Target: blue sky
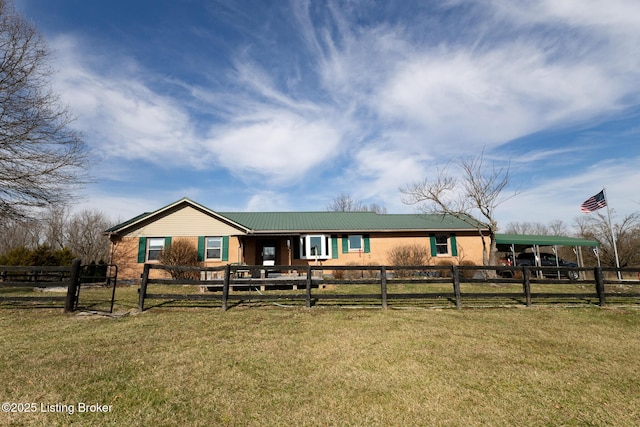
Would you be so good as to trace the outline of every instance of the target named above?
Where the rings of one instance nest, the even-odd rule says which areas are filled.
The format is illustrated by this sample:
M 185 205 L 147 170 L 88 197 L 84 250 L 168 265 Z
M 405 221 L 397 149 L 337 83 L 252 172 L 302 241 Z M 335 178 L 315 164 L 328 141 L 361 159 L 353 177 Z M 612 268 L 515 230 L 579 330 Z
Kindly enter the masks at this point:
M 54 54 L 54 87 L 77 118 L 73 125 L 82 131 L 95 159 L 90 171 L 95 181 L 86 188 L 80 208 L 100 209 L 115 219 L 126 219 L 187 197 L 218 211 L 323 210 L 339 192 L 386 207 L 389 213 L 415 212 L 416 207 L 403 204 L 399 187 L 431 177 L 453 159 L 485 153 L 486 161 L 512 168 L 512 189 L 521 192 L 498 207 L 499 222 L 571 222 L 580 215 L 579 204 L 606 186 L 609 204 L 620 216 L 640 210 L 640 5 L 637 0 L 419 0 L 385 1 L 363 0 L 328 1 L 158 0 L 99 1 L 63 0 L 16 0 L 16 7 L 40 28 Z

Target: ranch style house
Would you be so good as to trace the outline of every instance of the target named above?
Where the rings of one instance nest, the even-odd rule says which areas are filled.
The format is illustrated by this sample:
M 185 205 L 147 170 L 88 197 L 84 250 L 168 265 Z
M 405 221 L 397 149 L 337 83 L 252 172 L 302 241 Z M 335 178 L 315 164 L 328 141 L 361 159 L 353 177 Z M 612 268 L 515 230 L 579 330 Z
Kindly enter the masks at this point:
M 120 279 L 139 279 L 145 263 L 157 263 L 160 252 L 177 239 L 187 239 L 197 248 L 199 260 L 207 267 L 222 266 L 226 264 L 295 266 L 320 265 L 388 265 L 390 250 L 401 245 L 421 245 L 428 249 L 432 265 L 444 260 L 457 264 L 463 260 L 482 265 L 482 235 L 488 238 L 488 232 L 451 216 L 420 214 L 381 214 L 366 212 L 216 212 L 187 198 L 183 198 L 156 211 L 142 214 L 105 231 L 110 238 L 111 252 L 111 263 L 118 265 Z

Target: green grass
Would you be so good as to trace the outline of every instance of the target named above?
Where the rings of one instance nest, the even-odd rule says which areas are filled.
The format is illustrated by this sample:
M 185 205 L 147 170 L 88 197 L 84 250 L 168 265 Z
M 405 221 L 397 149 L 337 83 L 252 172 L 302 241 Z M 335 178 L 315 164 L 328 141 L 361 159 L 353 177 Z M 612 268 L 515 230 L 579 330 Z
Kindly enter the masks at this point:
M 265 303 L 240 305 L 224 313 L 217 308 L 194 308 L 175 303 L 169 308 L 159 300 L 146 312 L 136 315 L 136 288 L 118 288 L 117 311 L 130 313 L 120 317 L 64 315 L 61 309 L 26 309 L 0 305 L 0 393 L 3 402 L 33 402 L 39 405 L 97 403 L 113 406 L 110 413 L 12 413 L 0 413 L 0 425 L 227 425 L 231 426 L 262 425 L 368 425 L 393 426 L 420 425 L 640 425 L 640 312 L 637 308 L 549 307 L 482 309 L 390 309 L 282 308 Z

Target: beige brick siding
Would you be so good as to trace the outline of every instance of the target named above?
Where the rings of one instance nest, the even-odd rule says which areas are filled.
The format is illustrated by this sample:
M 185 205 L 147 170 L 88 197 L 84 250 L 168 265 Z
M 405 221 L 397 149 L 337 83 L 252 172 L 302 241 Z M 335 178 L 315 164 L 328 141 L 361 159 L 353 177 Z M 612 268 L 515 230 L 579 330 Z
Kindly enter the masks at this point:
M 138 263 L 138 253 L 139 237 L 125 237 L 121 239 L 112 239 L 112 262 L 118 266 L 118 278 L 125 280 L 136 280 L 140 278 L 143 272 L 144 263 Z M 239 238 L 231 236 L 229 239 L 229 261 L 216 261 L 208 260 L 202 264 L 207 267 L 223 266 L 229 263 L 238 262 L 238 256 Z M 172 241 L 183 239 L 190 241 L 197 249 L 198 240 L 198 236 L 160 236 L 163 237 L 172 237 Z M 169 277 L 168 275 L 159 270 L 152 270 L 153 277 L 162 278 Z

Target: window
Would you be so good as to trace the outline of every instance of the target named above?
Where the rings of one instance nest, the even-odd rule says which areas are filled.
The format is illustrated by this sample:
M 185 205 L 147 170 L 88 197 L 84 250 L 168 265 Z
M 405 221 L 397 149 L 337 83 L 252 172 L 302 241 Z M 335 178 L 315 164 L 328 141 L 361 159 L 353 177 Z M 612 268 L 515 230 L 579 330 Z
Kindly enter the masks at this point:
M 331 252 L 332 244 L 331 246 L 330 236 L 324 235 L 308 235 L 300 237 L 300 259 L 326 259 L 331 258 Z
M 222 256 L 222 237 L 206 237 L 206 259 L 211 259 L 220 260 Z
M 448 241 L 449 237 L 446 235 L 439 234 L 435 236 L 436 244 L 436 251 L 437 255 L 447 255 L 449 254 L 448 245 Z
M 160 254 L 164 248 L 165 242 L 165 238 L 148 238 L 147 255 L 147 261 L 158 261 Z
M 370 253 L 371 249 L 370 241 L 370 237 L 367 233 L 362 235 L 342 235 L 342 253 L 347 254 L 350 252 L 366 253 Z
M 348 238 L 348 250 L 351 251 L 362 251 L 363 249 L 363 240 L 362 235 L 349 235 Z
M 197 246 L 198 254 L 198 261 L 206 261 L 210 260 L 217 261 L 228 261 L 229 241 L 229 236 L 198 236 L 198 242 Z
M 434 234 L 430 235 L 431 256 L 458 256 L 458 251 L 456 238 L 455 234 Z

